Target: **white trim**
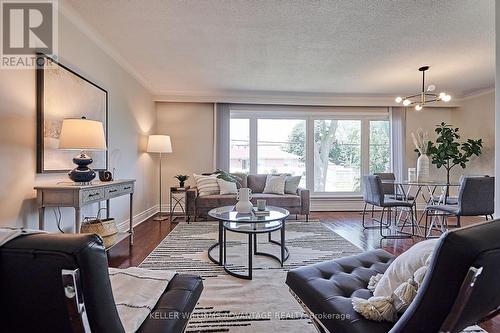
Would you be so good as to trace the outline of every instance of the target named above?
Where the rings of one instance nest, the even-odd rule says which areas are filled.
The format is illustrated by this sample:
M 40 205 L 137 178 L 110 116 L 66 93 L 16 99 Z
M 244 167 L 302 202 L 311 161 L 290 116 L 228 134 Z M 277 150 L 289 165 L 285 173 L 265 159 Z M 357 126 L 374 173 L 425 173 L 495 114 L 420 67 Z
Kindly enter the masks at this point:
M 158 210 L 159 205 L 155 205 L 133 216 L 133 227 L 135 227 L 140 224 L 147 220 L 153 216 L 157 213 L 158 213 L 159 209 Z M 129 219 L 125 219 L 127 220 L 117 223 L 117 226 L 120 231 L 128 231 L 129 225 Z
M 228 91 L 155 91 L 153 97 L 154 101 L 161 102 L 187 102 L 210 103 L 229 103 L 252 104 L 285 105 L 335 106 L 356 107 L 378 107 L 401 106 L 394 101 L 395 96 L 355 95 L 315 94 L 309 94 L 301 92 L 295 93 L 290 92 L 240 91 L 236 92 Z M 460 106 L 461 98 L 455 98 L 448 103 L 438 103 L 434 105 L 430 104 L 425 107 L 439 107 L 454 108 Z
M 147 90 L 152 94 L 152 88 L 144 77 L 116 50 L 89 24 L 82 17 L 72 6 L 65 1 L 59 1 L 59 12 L 63 15 L 85 35 L 91 40 L 105 53 L 122 68 L 133 77 Z

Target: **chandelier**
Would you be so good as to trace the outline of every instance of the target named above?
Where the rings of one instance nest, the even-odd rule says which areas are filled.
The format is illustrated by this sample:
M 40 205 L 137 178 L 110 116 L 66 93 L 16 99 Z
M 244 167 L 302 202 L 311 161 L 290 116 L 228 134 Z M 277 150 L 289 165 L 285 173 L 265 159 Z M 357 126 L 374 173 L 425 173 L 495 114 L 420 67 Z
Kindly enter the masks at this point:
M 434 93 L 436 86 L 432 84 L 425 89 L 425 73 L 429 68 L 429 66 L 423 66 L 418 69 L 422 74 L 422 89 L 420 93 L 412 95 L 405 97 L 398 96 L 395 100 L 396 103 L 402 103 L 403 106 L 407 107 L 411 105 L 415 105 L 415 110 L 420 111 L 426 104 L 440 101 L 447 102 L 451 101 L 451 96 L 444 92 L 438 94 Z

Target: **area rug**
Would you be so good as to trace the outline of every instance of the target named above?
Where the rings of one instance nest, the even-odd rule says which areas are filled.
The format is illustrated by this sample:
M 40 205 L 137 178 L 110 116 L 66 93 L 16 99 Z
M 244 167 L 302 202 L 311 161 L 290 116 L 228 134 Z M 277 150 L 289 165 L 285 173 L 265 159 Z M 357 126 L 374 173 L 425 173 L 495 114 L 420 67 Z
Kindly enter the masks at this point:
M 285 281 L 287 271 L 297 267 L 360 253 L 361 250 L 317 221 L 301 222 L 287 222 L 286 233 L 286 243 L 291 255 L 282 269 L 274 259 L 258 255 L 254 256 L 253 281 L 235 278 L 225 273 L 221 267 L 211 262 L 207 256 L 207 250 L 218 238 L 218 222 L 206 222 L 180 223 L 141 264 L 141 268 L 175 270 L 180 273 L 188 273 L 200 275 L 204 280 L 204 289 L 199 302 L 188 324 L 186 332 L 192 332 L 269 333 L 287 332 L 296 333 L 313 333 L 317 331 L 300 306 L 288 291 Z M 247 256 L 247 236 L 228 232 L 227 260 L 232 270 L 246 274 Z M 268 244 L 266 235 L 259 235 L 258 248 L 279 256 L 279 246 Z M 485 332 L 476 326 L 467 332 Z M 279 233 L 274 233 L 273 239 L 279 239 Z M 218 257 L 218 251 L 214 250 L 213 256 Z

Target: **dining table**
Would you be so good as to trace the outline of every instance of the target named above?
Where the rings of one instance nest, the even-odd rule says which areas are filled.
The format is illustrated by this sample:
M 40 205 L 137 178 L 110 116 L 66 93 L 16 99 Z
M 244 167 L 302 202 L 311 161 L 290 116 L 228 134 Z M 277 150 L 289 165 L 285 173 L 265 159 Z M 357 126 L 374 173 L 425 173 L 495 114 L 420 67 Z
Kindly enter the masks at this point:
M 401 228 L 401 232 L 405 228 L 409 228 L 413 224 L 415 228 L 415 232 L 414 236 L 429 237 L 430 233 L 426 234 L 422 229 L 421 223 L 425 216 L 425 209 L 418 215 L 417 205 L 419 201 L 426 205 L 435 205 L 446 204 L 450 188 L 460 186 L 459 182 L 450 182 L 438 180 L 382 180 L 382 184 L 390 184 L 394 186 L 394 198 L 398 200 L 413 201 L 413 208 L 414 210 L 413 219 L 408 225 L 408 219 L 411 219 L 411 213 L 404 216 L 405 210 L 401 208 L 397 221 L 397 226 Z M 438 219 L 431 221 L 431 226 L 436 225 L 442 233 L 445 231 L 445 225 Z

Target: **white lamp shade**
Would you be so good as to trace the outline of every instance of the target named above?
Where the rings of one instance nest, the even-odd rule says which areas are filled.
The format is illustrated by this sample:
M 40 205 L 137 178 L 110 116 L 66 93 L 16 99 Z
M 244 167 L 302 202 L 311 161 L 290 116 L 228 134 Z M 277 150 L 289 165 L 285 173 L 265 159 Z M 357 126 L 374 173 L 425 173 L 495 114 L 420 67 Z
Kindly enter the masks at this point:
M 154 153 L 171 153 L 172 151 L 172 147 L 170 137 L 167 135 L 150 135 L 148 139 L 148 141 L 147 152 Z
M 82 118 L 83 119 L 63 119 L 59 141 L 59 149 L 84 150 L 106 150 L 107 148 L 103 125 L 101 122 Z

